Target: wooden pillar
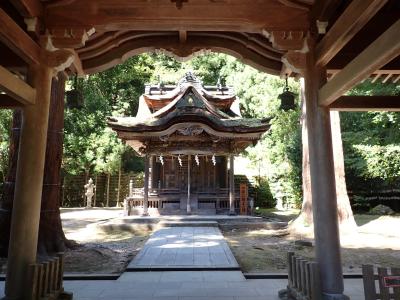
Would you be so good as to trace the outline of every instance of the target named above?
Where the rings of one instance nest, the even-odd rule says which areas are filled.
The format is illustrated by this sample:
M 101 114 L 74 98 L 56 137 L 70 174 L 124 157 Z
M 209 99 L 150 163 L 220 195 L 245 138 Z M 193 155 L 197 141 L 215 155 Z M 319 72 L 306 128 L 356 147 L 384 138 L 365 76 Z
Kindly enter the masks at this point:
M 32 70 L 32 74 L 33 84 L 36 89 L 36 104 L 25 106 L 23 110 L 23 117 L 21 131 L 16 180 L 16 184 L 12 215 L 9 249 L 7 275 L 5 287 L 5 291 L 6 299 L 28 299 L 29 288 L 29 265 L 36 262 L 37 246 L 44 167 L 48 121 L 50 98 L 52 70 L 45 66 L 41 65 Z
M 229 212 L 230 215 L 235 215 L 235 191 L 234 172 L 234 156 L 232 153 L 229 158 L 230 158 L 229 179 L 229 203 L 230 207 Z
M 149 181 L 149 156 L 147 153 L 145 157 L 144 172 L 145 172 L 144 177 L 144 195 L 143 212 L 143 216 L 148 216 L 148 207 Z
M 340 244 L 337 211 L 337 204 L 332 143 L 330 119 L 330 113 L 327 107 L 318 106 L 318 90 L 326 81 L 326 70 L 315 66 L 314 49 L 312 44 L 306 58 L 306 67 L 303 86 L 305 98 L 309 152 L 314 226 L 316 259 L 320 267 L 320 274 L 324 299 L 344 299 L 348 298 L 343 294 L 344 289 L 343 284 L 343 278 L 340 251 Z
M 154 162 L 153 157 L 151 154 L 149 157 L 149 189 L 153 189 L 154 187 L 153 182 L 154 184 Z
M 188 163 L 187 186 L 187 214 L 190 214 L 191 212 L 190 198 L 191 196 L 191 167 L 190 169 L 191 161 L 191 155 L 188 155 Z

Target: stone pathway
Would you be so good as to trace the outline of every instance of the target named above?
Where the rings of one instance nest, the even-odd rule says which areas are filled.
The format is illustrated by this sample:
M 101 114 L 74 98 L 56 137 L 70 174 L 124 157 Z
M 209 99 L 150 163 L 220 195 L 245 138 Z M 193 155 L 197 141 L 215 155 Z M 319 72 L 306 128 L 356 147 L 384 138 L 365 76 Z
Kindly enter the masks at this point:
M 129 300 L 238 300 L 279 300 L 278 296 L 278 291 L 284 288 L 287 284 L 287 280 L 281 279 L 259 279 L 245 280 L 240 271 L 182 271 L 178 272 L 129 272 L 125 273 L 117 280 L 98 280 L 64 281 L 65 291 L 73 292 L 74 296 L 74 300 Z M 364 300 L 362 279 L 345 279 L 345 294 L 349 296 L 351 300 Z M 4 296 L 4 282 L 0 282 L 0 299 Z
M 228 245 L 220 231 L 217 227 L 166 227 L 154 232 L 141 251 L 128 266 L 127 271 L 148 270 L 208 270 L 212 269 L 219 270 L 239 270 L 239 266 Z
M 129 271 L 124 273 L 116 280 L 68 280 L 63 282 L 66 291 L 73 292 L 75 300 L 97 300 L 101 299 L 126 300 L 231 300 L 278 300 L 278 291 L 285 288 L 287 284 L 287 279 L 258 279 L 246 280 L 241 271 L 230 271 L 229 268 L 238 268 L 238 265 L 222 235 L 217 227 L 170 227 L 161 229 L 153 234 L 139 254 L 130 265 L 131 270 L 139 269 L 140 273 Z M 346 279 L 345 284 L 345 293 L 353 300 L 364 300 L 362 279 Z M 4 294 L 4 281 L 0 282 L 0 300 Z M 170 269 L 186 268 L 195 269 L 190 271 L 167 271 Z M 226 268 L 226 271 L 217 270 Z M 146 268 L 153 271 L 145 271 Z

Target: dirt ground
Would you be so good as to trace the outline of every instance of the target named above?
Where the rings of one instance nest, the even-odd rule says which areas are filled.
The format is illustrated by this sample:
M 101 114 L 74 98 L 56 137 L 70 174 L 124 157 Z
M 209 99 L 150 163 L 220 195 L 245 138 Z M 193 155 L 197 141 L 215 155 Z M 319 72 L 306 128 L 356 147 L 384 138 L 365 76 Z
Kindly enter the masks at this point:
M 65 234 L 68 239 L 74 240 L 80 245 L 75 249 L 67 250 L 65 254 L 65 271 L 69 273 L 101 273 L 106 274 L 122 272 L 131 259 L 139 252 L 149 236 L 150 232 L 145 230 L 134 233 L 125 231 L 119 231 L 105 232 L 97 225 L 122 215 L 122 209 L 93 209 L 89 210 L 81 209 L 63 209 L 61 215 Z
M 65 233 L 68 239 L 75 240 L 79 245 L 76 249 L 66 250 L 65 271 L 69 273 L 99 273 L 103 274 L 118 273 L 124 270 L 129 261 L 139 252 L 151 233 L 151 229 L 136 227 L 134 232 L 112 230 L 107 232 L 100 225 L 114 218 L 121 216 L 122 209 L 103 209 L 97 208 L 88 210 L 82 209 L 63 209 L 61 215 Z M 313 259 L 315 247 L 295 244 L 299 240 L 313 242 L 311 227 L 295 231 L 286 229 L 282 230 L 252 229 L 231 229 L 222 231 L 223 233 L 241 267 L 244 272 L 279 273 L 286 273 L 286 253 L 291 250 L 306 258 Z M 361 273 L 361 264 L 371 264 L 385 266 L 399 266 L 400 258 L 400 216 L 386 216 L 356 215 L 356 221 L 358 226 L 353 232 L 349 231 L 341 235 L 342 253 L 342 260 L 345 273 Z M 297 217 L 298 211 L 281 212 L 277 211 L 270 211 L 263 214 L 269 218 L 265 221 L 278 220 L 287 222 Z M 6 262 L 3 258 L 0 262 L 0 272 L 4 272 Z
M 304 228 L 296 233 L 291 230 L 245 230 L 247 229 L 225 231 L 224 235 L 228 241 L 235 256 L 244 272 L 277 273 L 286 273 L 286 253 L 291 250 L 303 257 L 311 259 L 314 257 L 314 247 L 295 244 L 295 241 L 301 240 L 311 242 L 313 246 L 314 244 L 310 228 Z M 400 216 L 387 216 L 355 215 L 357 226 L 353 231 L 349 230 L 341 234 L 342 256 L 342 260 L 344 273 L 361 273 L 361 264 L 373 264 L 377 266 L 399 266 L 400 258 L 400 232 L 398 229 L 400 226 Z M 287 221 L 295 217 L 297 212 L 274 212 L 267 216 Z

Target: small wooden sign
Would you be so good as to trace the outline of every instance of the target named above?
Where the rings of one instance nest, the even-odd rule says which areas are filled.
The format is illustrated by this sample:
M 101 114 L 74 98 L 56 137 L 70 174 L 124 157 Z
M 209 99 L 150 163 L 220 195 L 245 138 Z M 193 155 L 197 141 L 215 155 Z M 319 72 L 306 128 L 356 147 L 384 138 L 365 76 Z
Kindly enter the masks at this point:
M 383 278 L 384 286 L 389 288 L 390 287 L 400 287 L 400 276 L 384 276 Z

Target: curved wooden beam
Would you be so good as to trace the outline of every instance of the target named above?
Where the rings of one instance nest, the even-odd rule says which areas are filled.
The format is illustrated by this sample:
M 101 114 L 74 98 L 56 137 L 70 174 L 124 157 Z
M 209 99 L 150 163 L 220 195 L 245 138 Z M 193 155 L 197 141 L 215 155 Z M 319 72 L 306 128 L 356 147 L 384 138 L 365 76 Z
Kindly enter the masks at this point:
M 206 33 L 193 35 L 189 35 L 185 44 L 180 43 L 178 34 L 165 32 L 163 35 L 157 34 L 154 35 L 144 34 L 138 38 L 130 39 L 126 37 L 126 41 L 121 36 L 121 43 L 117 44 L 113 43 L 104 44 L 102 48 L 86 52 L 79 53 L 85 73 L 93 73 L 105 70 L 115 65 L 124 61 L 128 58 L 146 52 L 153 52 L 159 50 L 182 58 L 186 58 L 205 50 L 229 54 L 250 65 L 258 69 L 268 73 L 278 75 L 282 66 L 280 59 L 280 53 L 274 53 L 265 49 L 258 49 L 259 46 L 246 44 L 241 41 L 238 34 L 235 38 L 224 34 Z

